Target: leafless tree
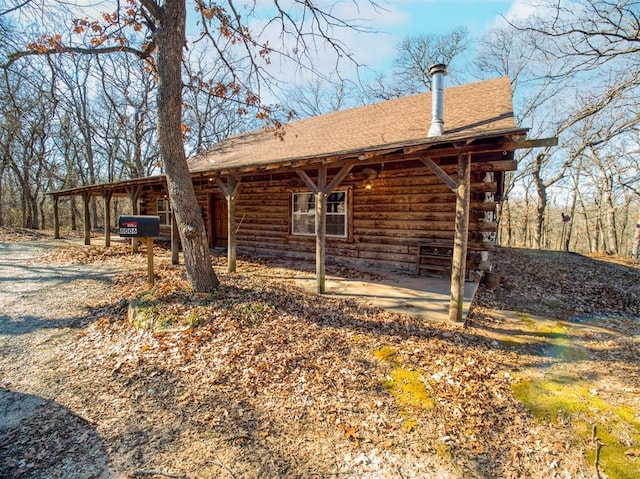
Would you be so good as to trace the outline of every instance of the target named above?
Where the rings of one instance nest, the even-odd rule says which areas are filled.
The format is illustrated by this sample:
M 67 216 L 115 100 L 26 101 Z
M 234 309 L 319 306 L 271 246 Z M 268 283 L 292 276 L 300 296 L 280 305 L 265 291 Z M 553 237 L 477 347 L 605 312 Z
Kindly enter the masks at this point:
M 356 86 L 348 81 L 337 79 L 337 80 L 318 78 L 314 78 L 301 85 L 295 85 L 288 89 L 286 94 L 287 100 L 286 106 L 288 110 L 294 111 L 297 117 L 304 118 L 320 115 L 343 109 L 357 102 L 357 95 Z
M 187 80 L 185 88 L 183 105 L 184 109 L 183 119 L 187 156 L 203 152 L 209 147 L 231 135 L 249 130 L 254 125 L 256 106 L 250 106 L 226 94 L 217 95 L 211 88 L 212 85 L 225 85 L 232 82 L 232 74 L 227 68 L 223 61 L 219 61 L 217 53 L 213 53 L 206 49 L 206 45 L 196 44 L 185 56 L 184 66 Z M 247 114 L 238 111 L 239 108 L 247 110 Z M 254 109 L 254 115 L 249 114 L 248 109 Z M 228 51 L 227 56 L 232 57 L 232 53 Z
M 566 184 L 567 175 L 571 173 L 574 180 L 584 181 L 586 176 L 572 173 L 576 165 L 584 168 L 588 164 L 581 159 L 597 150 L 599 158 L 609 158 L 609 151 L 638 125 L 639 36 L 637 2 L 626 0 L 587 0 L 583 2 L 568 2 L 560 0 L 544 0 L 538 3 L 535 15 L 495 30 L 482 43 L 477 64 L 486 73 L 510 74 L 516 97 L 516 110 L 519 114 L 519 123 L 529 123 L 532 135 L 558 136 L 560 140 L 560 147 L 542 152 L 526 152 L 520 158 L 521 169 L 533 178 L 536 187 L 537 205 L 534 247 L 541 247 L 550 189 Z M 605 194 L 605 199 L 599 198 L 599 208 L 604 208 L 603 201 L 610 204 L 594 232 L 607 231 L 608 244 L 619 243 L 614 237 L 617 230 L 611 201 Z M 613 186 L 615 175 L 605 175 Z M 609 189 L 606 185 L 600 184 L 604 193 Z M 608 246 L 611 251 L 618 251 L 618 247 Z
M 182 136 L 183 54 L 186 43 L 186 2 L 182 0 L 170 1 L 141 0 L 116 5 L 114 14 L 104 14 L 100 20 L 77 18 L 69 34 L 51 33 L 33 39 L 24 50 L 14 52 L 4 68 L 11 68 L 18 60 L 35 55 L 57 55 L 63 53 L 86 54 L 131 54 L 146 62 L 157 76 L 157 135 L 160 154 L 167 178 L 168 191 L 179 229 L 189 281 L 196 291 L 210 291 L 217 287 L 218 281 L 209 261 L 205 230 L 188 169 Z M 352 55 L 334 34 L 339 29 L 360 28 L 354 22 L 337 17 L 330 5 L 323 6 L 306 0 L 270 1 L 270 17 L 261 31 L 251 32 L 251 19 L 265 12 L 261 4 L 259 13 L 257 2 L 240 5 L 232 0 L 221 3 L 196 0 L 195 7 L 200 19 L 201 35 L 193 41 L 207 43 L 230 74 L 230 81 L 210 85 L 211 92 L 222 97 L 233 97 L 249 107 L 257 108 L 259 117 L 277 127 L 272 108 L 260 103 L 261 86 L 269 83 L 271 76 L 267 67 L 272 56 L 277 55 L 289 60 L 299 68 L 313 69 L 313 53 L 318 47 L 326 47 L 335 53 L 336 63 L 345 58 L 354 60 Z M 235 56 L 224 55 L 232 45 Z
M 41 221 L 39 200 L 47 186 L 49 165 L 46 160 L 49 148 L 48 135 L 55 107 L 52 97 L 45 90 L 33 88 L 31 82 L 38 83 L 47 81 L 41 74 L 38 78 L 37 72 L 29 71 L 27 76 L 26 67 L 14 76 L 4 75 L 2 89 L 4 94 L 0 104 L 2 119 L 0 126 L 0 153 L 3 170 L 11 173 L 19 189 L 22 227 L 39 228 Z
M 393 63 L 394 68 L 392 74 L 388 77 L 379 73 L 369 84 L 365 85 L 365 96 L 371 100 L 384 100 L 431 90 L 431 78 L 429 74 L 429 69 L 433 64 L 442 63 L 447 64 L 447 72 L 454 83 L 457 77 L 462 76 L 464 70 L 457 65 L 463 59 L 463 55 L 467 50 L 470 42 L 469 33 L 465 28 L 460 27 L 444 34 L 426 34 L 408 37 L 402 40 L 397 47 L 397 53 Z
M 155 124 L 156 110 L 155 98 L 157 85 L 152 72 L 144 68 L 144 64 L 126 55 L 96 56 L 96 74 L 95 81 L 100 84 L 100 93 L 94 100 L 94 107 L 101 120 L 98 124 L 96 139 L 96 147 L 104 158 L 108 181 L 126 178 L 146 177 L 155 172 L 161 171 Z

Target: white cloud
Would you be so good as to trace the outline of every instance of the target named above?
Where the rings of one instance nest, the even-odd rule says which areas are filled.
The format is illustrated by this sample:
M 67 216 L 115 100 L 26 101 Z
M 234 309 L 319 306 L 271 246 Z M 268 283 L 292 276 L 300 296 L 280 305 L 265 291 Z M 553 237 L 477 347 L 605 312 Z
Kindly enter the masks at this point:
M 539 12 L 539 7 L 535 6 L 530 0 L 515 0 L 505 15 L 505 19 L 512 21 L 527 18 L 533 14 Z
M 369 2 L 333 1 L 329 2 L 323 1 L 315 4 L 356 28 L 338 27 L 326 29 L 326 34 L 337 41 L 360 65 L 376 65 L 382 60 L 393 55 L 396 43 L 400 39 L 389 31 L 407 23 L 411 20 L 405 13 L 393 8 L 377 8 Z M 338 58 L 336 51 L 324 39 L 318 39 L 317 43 L 307 42 L 309 61 L 316 72 L 329 76 L 334 72 L 338 61 L 341 75 L 351 77 L 355 75 L 356 66 L 346 58 Z M 260 43 L 267 41 L 274 47 L 282 46 L 282 30 L 279 22 L 275 22 L 267 26 L 267 19 L 271 17 L 274 11 L 267 8 L 269 4 L 273 7 L 273 2 L 258 2 L 260 18 L 253 20 L 250 25 L 251 32 L 262 32 Z M 274 64 L 271 68 L 275 75 L 291 81 L 300 81 L 310 77 L 311 73 L 300 68 L 291 60 L 274 58 Z M 284 48 L 293 48 L 294 38 L 289 38 Z M 285 9 L 290 2 L 280 2 Z

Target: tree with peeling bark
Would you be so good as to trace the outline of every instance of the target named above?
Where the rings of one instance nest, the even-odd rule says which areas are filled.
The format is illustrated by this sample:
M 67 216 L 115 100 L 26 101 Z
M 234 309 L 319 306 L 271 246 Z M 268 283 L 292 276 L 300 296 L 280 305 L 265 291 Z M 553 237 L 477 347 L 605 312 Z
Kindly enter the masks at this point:
M 117 2 L 113 13 L 103 13 L 100 19 L 75 18 L 71 32 L 44 34 L 29 43 L 25 49 L 11 54 L 5 68 L 9 68 L 19 60 L 34 55 L 83 54 L 89 55 L 126 53 L 137 56 L 157 75 L 157 133 L 160 154 L 166 175 L 169 196 L 178 225 L 189 282 L 196 291 L 207 292 L 215 289 L 219 283 L 210 263 L 204 223 L 198 205 L 186 159 L 182 118 L 184 50 L 187 46 L 186 25 L 186 0 L 127 0 L 123 3 Z M 354 61 L 352 55 L 333 34 L 338 29 L 359 29 L 358 25 L 335 16 L 331 5 L 320 6 L 307 0 L 274 1 L 264 5 L 254 1 L 241 6 L 230 0 L 225 3 L 195 0 L 195 8 L 201 30 L 194 42 L 207 42 L 218 55 L 216 60 L 226 67 L 230 77 L 226 82 L 207 81 L 202 78 L 190 78 L 189 81 L 209 90 L 209 94 L 224 98 L 233 98 L 241 115 L 252 110 L 257 118 L 277 132 L 281 125 L 277 117 L 277 109 L 260 103 L 260 88 L 272 78 L 267 67 L 272 55 L 280 55 L 297 68 L 313 71 L 313 50 L 327 46 L 335 53 L 336 63 L 345 58 Z M 257 17 L 266 26 L 255 36 L 251 33 L 250 22 Z M 271 34 L 281 41 L 278 47 L 272 47 L 267 39 Z M 14 8 L 39 8 L 28 1 Z M 228 54 L 230 46 L 235 56 Z

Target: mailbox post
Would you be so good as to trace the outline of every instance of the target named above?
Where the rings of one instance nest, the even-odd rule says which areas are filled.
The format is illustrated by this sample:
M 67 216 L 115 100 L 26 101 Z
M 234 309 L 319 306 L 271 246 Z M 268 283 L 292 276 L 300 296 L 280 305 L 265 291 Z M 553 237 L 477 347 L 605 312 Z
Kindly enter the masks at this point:
M 154 283 L 153 246 L 153 238 L 159 236 L 160 219 L 159 216 L 150 216 L 146 215 L 138 216 L 127 216 L 121 215 L 118 220 L 120 237 L 139 238 L 145 240 L 147 247 L 148 271 L 148 284 L 152 287 Z

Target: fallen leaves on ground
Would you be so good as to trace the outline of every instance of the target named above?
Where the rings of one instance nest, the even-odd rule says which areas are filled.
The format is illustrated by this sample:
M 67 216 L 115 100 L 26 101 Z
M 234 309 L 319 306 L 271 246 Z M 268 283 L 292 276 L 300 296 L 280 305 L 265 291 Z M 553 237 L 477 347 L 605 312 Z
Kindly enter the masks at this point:
M 481 287 L 469 330 L 452 324 L 435 324 L 375 308 L 353 300 L 330 298 L 307 293 L 287 279 L 309 274 L 310 269 L 295 269 L 281 261 L 240 259 L 237 274 L 225 273 L 225 258 L 211 258 L 222 284 L 211 294 L 194 293 L 189 287 L 182 266 L 172 266 L 164 256 L 156 264 L 156 285 L 150 291 L 146 285 L 145 252 L 132 256 L 126 247 L 109 251 L 94 246 L 79 254 L 78 249 L 58 250 L 40 261 L 125 262 L 131 271 L 116 278 L 111 296 L 94 313 L 94 320 L 64 352 L 64 366 L 59 366 L 68 383 L 56 399 L 96 425 L 117 471 L 160 470 L 190 477 L 406 477 L 586 477 L 592 475 L 583 459 L 584 448 L 561 423 L 538 422 L 513 395 L 512 386 L 520 370 L 553 366 L 546 349 L 571 336 L 594 355 L 621 366 L 620 381 L 637 374 L 639 364 L 628 347 L 637 344 L 624 333 L 638 334 L 628 317 L 638 310 L 634 283 L 631 297 L 617 302 L 594 294 L 599 285 L 608 284 L 613 292 L 619 291 L 616 281 L 633 281 L 637 271 L 584 258 L 584 269 L 554 256 L 498 249 L 494 262 L 504 281 L 493 291 Z M 577 314 L 607 314 L 610 328 L 620 335 L 588 330 L 579 333 L 540 330 L 532 335 L 531 324 L 506 320 L 498 313 L 502 308 L 569 319 Z M 410 372 L 421 382 L 430 399 L 428 406 L 397 398 L 383 386 L 394 379 L 394 367 Z M 167 320 L 164 328 L 149 331 L 133 327 L 127 322 L 127 305 L 138 298 L 160 308 Z M 335 272 L 374 280 L 380 275 L 343 268 Z M 393 351 L 393 362 L 375 351 Z M 587 369 L 586 363 L 572 363 L 570 367 Z M 603 271 L 606 277 L 592 277 L 593 271 Z
M 559 424 L 574 435 L 573 443 L 582 448 L 587 462 L 592 465 L 596 454 L 592 428 L 598 428 L 598 437 L 604 445 L 599 452 L 599 473 L 616 478 L 639 478 L 640 462 L 626 450 L 640 445 L 640 285 L 640 270 L 634 261 L 602 255 L 587 256 L 572 253 L 499 248 L 494 253 L 496 269 L 502 277 L 499 287 L 493 290 L 481 287 L 476 297 L 474 311 L 471 315 L 473 326 L 506 350 L 517 351 L 523 366 L 517 374 L 514 390 L 535 416 L 544 421 Z
M 98 423 L 107 446 L 123 453 L 137 467 L 146 466 L 135 461 L 140 457 L 162 458 L 153 466 L 197 477 L 224 477 L 226 467 L 239 477 L 323 477 L 336 474 L 357 477 L 425 477 L 436 473 L 441 477 L 551 477 L 558 472 L 581 470 L 577 459 L 553 446 L 567 441 L 563 434 L 528 418 L 521 404 L 513 398 L 510 388 L 513 378 L 505 372 L 518 367 L 518 355 L 494 346 L 491 340 L 453 325 L 429 323 L 350 300 L 323 297 L 305 292 L 286 278 L 307 275 L 310 271 L 293 269 L 276 260 L 240 260 L 237 274 L 226 274 L 224 257 L 211 259 L 222 284 L 213 294 L 194 293 L 189 287 L 182 266 L 173 266 L 164 258 L 156 265 L 156 285 L 149 291 L 144 267 L 118 277 L 106 307 L 96 312 L 96 319 L 69 352 L 68 360 L 78 366 L 75 374 L 93 380 L 76 383 L 76 394 L 83 399 L 85 415 Z M 392 366 L 374 354 L 384 346 L 395 350 L 394 362 L 405 370 L 414 371 L 434 404 L 427 408 L 402 404 L 382 386 L 392 375 Z M 132 327 L 126 320 L 128 302 L 139 299 L 161 308 L 167 319 L 164 330 L 146 331 Z M 119 261 L 128 261 L 127 250 L 108 252 L 92 247 L 82 256 L 73 251 L 53 253 L 47 259 L 61 261 L 67 254 L 85 261 L 101 261 L 117 255 Z M 342 268 L 342 275 L 376 275 Z M 212 462 L 210 448 L 216 448 L 220 458 Z M 145 257 L 145 252 L 131 260 L 134 264 Z

